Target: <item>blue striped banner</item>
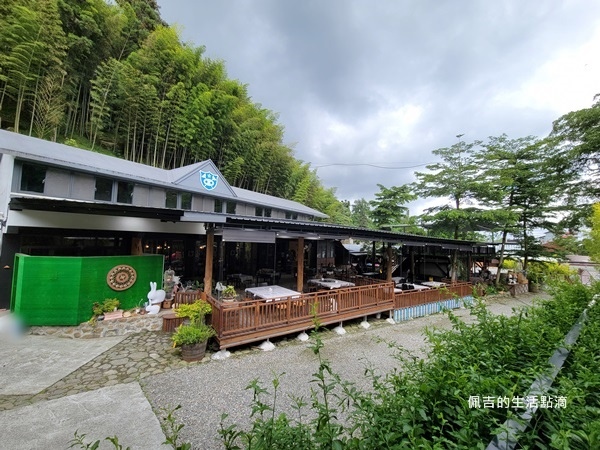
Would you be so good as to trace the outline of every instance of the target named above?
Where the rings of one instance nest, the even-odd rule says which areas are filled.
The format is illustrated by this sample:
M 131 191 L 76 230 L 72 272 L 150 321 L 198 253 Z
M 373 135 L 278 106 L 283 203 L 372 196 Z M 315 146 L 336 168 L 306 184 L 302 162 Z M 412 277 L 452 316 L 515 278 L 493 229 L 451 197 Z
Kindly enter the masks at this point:
M 463 306 L 468 307 L 472 306 L 474 302 L 473 296 L 467 296 L 458 299 L 456 298 L 447 300 L 424 304 L 394 310 L 393 317 L 395 322 L 400 322 L 427 315 L 439 313 L 444 309 L 457 309 Z

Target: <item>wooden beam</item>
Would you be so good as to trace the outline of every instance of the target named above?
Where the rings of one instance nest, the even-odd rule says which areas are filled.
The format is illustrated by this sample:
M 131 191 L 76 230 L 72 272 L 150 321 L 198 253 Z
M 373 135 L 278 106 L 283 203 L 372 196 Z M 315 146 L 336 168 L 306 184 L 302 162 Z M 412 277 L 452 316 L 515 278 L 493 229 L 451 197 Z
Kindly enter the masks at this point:
M 141 255 L 143 254 L 142 247 L 142 241 L 141 237 L 135 236 L 136 237 L 132 237 L 131 244 L 131 255 Z
M 297 286 L 296 290 L 302 293 L 303 289 L 304 265 L 304 237 L 299 237 L 297 241 L 296 264 L 297 262 Z
M 214 226 L 211 224 L 207 226 L 206 233 L 206 254 L 205 265 L 204 288 L 204 293 L 208 295 L 211 294 L 212 289 L 213 267 L 213 257 L 214 235 Z
M 386 276 L 386 281 L 391 282 L 392 280 L 392 271 L 393 265 L 392 248 L 390 243 L 388 243 L 387 246 L 386 253 L 387 251 L 387 255 Z

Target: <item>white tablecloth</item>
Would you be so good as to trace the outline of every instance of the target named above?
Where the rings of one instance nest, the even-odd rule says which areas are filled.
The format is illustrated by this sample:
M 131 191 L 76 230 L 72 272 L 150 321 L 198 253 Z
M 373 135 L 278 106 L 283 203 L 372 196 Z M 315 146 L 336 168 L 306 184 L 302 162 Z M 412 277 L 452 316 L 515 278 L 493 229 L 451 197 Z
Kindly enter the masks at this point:
M 433 288 L 438 288 L 445 287 L 447 283 L 432 281 L 421 282 L 422 285 L 427 286 Z
M 289 297 L 298 298 L 302 293 L 295 291 L 276 285 L 272 285 L 270 286 L 265 286 L 250 288 L 245 289 L 246 292 L 251 293 L 255 297 L 268 300 L 278 300 Z
M 307 283 L 316 285 L 325 289 L 333 289 L 347 287 L 352 287 L 356 285 L 354 283 L 330 278 L 323 279 L 309 279 Z

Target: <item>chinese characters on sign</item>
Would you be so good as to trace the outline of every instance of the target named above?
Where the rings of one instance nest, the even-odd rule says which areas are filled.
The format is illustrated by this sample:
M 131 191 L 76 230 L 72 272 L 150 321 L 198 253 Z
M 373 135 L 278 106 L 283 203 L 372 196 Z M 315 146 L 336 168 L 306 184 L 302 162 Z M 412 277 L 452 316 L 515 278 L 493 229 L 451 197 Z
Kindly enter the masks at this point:
M 563 396 L 546 396 L 542 395 L 518 396 L 514 396 L 510 398 L 506 396 L 483 396 L 475 395 L 468 398 L 469 408 L 487 408 L 506 409 L 510 408 L 515 409 L 543 408 L 548 409 L 553 408 L 555 409 L 566 408 L 567 404 L 567 398 Z

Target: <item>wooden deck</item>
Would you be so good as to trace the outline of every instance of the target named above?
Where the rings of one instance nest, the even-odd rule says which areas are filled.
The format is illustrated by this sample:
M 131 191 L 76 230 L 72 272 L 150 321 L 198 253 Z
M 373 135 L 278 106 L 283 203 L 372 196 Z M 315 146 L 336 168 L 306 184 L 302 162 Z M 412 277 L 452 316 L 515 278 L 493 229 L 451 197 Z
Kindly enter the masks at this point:
M 216 340 L 222 349 L 307 330 L 314 328 L 316 322 L 325 325 L 363 317 L 380 313 L 389 313 L 391 318 L 395 309 L 471 295 L 473 287 L 470 283 L 453 284 L 445 288 L 394 293 L 394 283 L 370 279 L 362 279 L 357 282 L 357 286 L 303 294 L 299 297 L 282 299 L 277 301 L 252 300 L 236 302 L 222 302 L 210 296 L 206 297 L 213 307 L 211 322 L 217 333 Z

